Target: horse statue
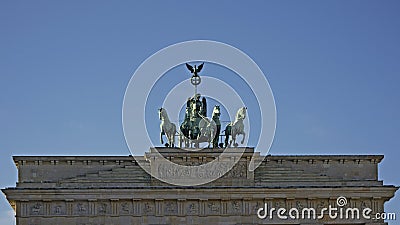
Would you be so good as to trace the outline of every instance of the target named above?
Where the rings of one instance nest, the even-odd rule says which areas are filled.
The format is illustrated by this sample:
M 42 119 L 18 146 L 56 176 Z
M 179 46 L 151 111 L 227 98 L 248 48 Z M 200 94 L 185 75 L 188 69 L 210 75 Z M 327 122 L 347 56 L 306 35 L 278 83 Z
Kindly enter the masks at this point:
M 198 142 L 208 142 L 208 148 L 210 148 L 212 143 L 213 148 L 218 148 L 218 142 L 220 131 L 221 126 L 219 118 L 220 116 L 220 106 L 216 105 L 213 110 L 212 118 L 210 119 L 204 116 L 200 115 L 201 119 L 199 123 L 200 133 L 200 134 L 197 139 Z
M 182 142 L 184 142 L 186 148 L 188 148 L 190 145 L 190 137 L 192 134 L 192 132 L 190 130 L 190 109 L 189 107 L 186 107 L 185 118 L 183 122 L 180 126 L 179 139 L 179 147 L 182 148 Z
M 220 106 L 218 105 L 216 105 L 213 110 L 212 116 L 211 120 L 215 123 L 216 127 L 215 133 L 213 141 L 213 148 L 218 148 L 219 146 L 219 141 L 218 141 L 221 130 L 221 123 L 219 118 L 221 114 L 220 111 Z
M 225 147 L 231 147 L 232 141 L 235 148 L 239 145 L 236 142 L 236 136 L 238 135 L 242 135 L 243 137 L 241 141 L 241 145 L 242 143 L 243 145 L 246 134 L 244 130 L 244 125 L 243 121 L 246 117 L 246 115 L 247 107 L 241 107 L 237 112 L 236 114 L 235 121 L 228 124 L 225 129 Z M 229 141 L 229 136 L 233 139 Z
M 179 140 L 179 146 L 182 147 L 182 143 L 184 142 L 186 148 L 195 146 L 194 147 L 198 148 L 200 143 L 204 142 L 208 142 L 208 147 L 210 148 L 212 143 L 213 148 L 218 148 L 218 141 L 219 135 L 221 128 L 220 119 L 219 121 L 220 113 L 220 106 L 215 106 L 213 111 L 212 118 L 210 119 L 206 117 L 206 107 L 205 98 L 203 98 L 202 103 L 198 106 L 198 97 L 195 99 L 188 99 L 184 122 L 180 125 Z
M 201 142 L 208 142 L 208 146 L 206 147 L 210 148 L 214 138 L 216 131 L 216 125 L 213 120 L 211 120 L 208 118 L 201 115 L 201 119 L 202 118 L 199 122 L 199 126 L 200 132 L 195 142 L 196 145 Z
M 170 122 L 167 112 L 164 108 L 160 108 L 159 111 L 159 119 L 161 120 L 160 129 L 160 140 L 161 144 L 164 144 L 163 137 L 164 134 L 167 137 L 168 141 L 166 145 L 166 147 L 175 147 L 175 140 L 176 126 L 174 123 Z

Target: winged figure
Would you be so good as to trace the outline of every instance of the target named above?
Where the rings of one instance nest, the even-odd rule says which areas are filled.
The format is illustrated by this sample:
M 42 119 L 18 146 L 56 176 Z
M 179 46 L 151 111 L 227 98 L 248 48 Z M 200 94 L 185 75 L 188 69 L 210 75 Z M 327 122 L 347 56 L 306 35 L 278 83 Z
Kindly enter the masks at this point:
M 202 70 L 204 63 L 203 61 L 203 63 L 198 66 L 198 68 L 195 64 L 194 67 L 190 65 L 187 63 L 186 62 L 186 66 L 188 69 L 193 75 L 194 76 L 198 76 L 198 73 Z

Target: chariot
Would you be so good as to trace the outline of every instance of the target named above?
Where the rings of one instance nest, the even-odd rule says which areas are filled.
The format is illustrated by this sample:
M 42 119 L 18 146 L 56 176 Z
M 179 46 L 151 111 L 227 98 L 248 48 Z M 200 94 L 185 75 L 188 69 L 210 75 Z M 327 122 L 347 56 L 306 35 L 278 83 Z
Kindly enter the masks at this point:
M 161 121 L 160 132 L 161 143 L 164 144 L 162 137 L 164 134 L 168 139 L 167 147 L 175 147 L 175 135 L 178 134 L 180 148 L 199 148 L 201 143 L 207 142 L 209 147 L 217 148 L 222 147 L 229 147 L 233 143 L 235 147 L 239 145 L 236 142 L 236 135 L 240 134 L 244 136 L 241 142 L 243 144 L 245 136 L 243 121 L 246 116 L 247 107 L 242 107 L 237 111 L 235 121 L 229 123 L 223 132 L 225 132 L 225 142 L 219 144 L 220 132 L 221 134 L 220 108 L 219 104 L 214 106 L 211 118 L 207 118 L 207 99 L 197 92 L 197 86 L 201 83 L 201 79 L 198 74 L 203 67 L 204 63 L 197 67 L 186 64 L 187 68 L 191 71 L 192 75 L 190 80 L 195 89 L 194 95 L 186 100 L 185 117 L 179 126 L 179 130 L 177 130 L 175 124 L 170 121 L 164 108 L 159 109 L 159 116 Z M 232 136 L 232 140 L 229 142 L 229 136 Z

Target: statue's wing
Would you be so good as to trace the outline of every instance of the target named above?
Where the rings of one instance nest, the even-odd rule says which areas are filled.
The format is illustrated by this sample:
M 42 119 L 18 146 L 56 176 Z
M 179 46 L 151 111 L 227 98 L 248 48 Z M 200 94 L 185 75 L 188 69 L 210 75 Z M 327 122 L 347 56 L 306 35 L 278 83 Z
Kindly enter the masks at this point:
M 202 99 L 202 104 L 205 106 L 203 107 L 207 107 L 207 104 L 206 99 L 204 96 Z
M 207 102 L 205 97 L 203 97 L 202 100 L 202 104 L 204 116 L 207 116 Z
M 187 106 L 190 110 L 191 105 L 190 107 L 190 103 L 191 99 L 189 97 L 187 100 Z
M 198 73 L 202 70 L 204 63 L 204 62 L 200 65 L 199 65 L 196 72 L 198 72 Z
M 187 63 L 186 62 L 186 68 L 187 66 L 188 70 L 192 71 L 190 72 L 193 73 L 195 72 L 192 66 Z

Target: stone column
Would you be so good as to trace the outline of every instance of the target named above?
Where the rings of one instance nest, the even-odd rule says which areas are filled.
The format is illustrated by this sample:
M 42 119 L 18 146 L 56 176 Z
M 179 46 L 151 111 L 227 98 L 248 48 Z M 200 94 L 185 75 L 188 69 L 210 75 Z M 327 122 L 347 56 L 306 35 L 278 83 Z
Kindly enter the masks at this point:
M 140 204 L 141 199 L 134 199 L 132 200 L 133 206 L 133 216 L 139 216 L 141 215 L 141 211 Z
M 227 215 L 227 211 L 229 199 L 221 199 L 221 215 Z
M 158 216 L 163 216 L 163 200 L 165 199 L 155 199 L 155 215 Z
M 29 214 L 28 202 L 30 201 L 26 200 L 22 200 L 19 202 L 20 206 L 19 208 L 17 204 L 17 210 L 16 215 L 20 217 L 27 217 Z
M 75 200 L 71 199 L 67 199 L 65 200 L 66 202 L 66 214 L 68 215 L 72 215 L 73 213 L 73 201 Z
M 89 199 L 88 202 L 88 214 L 91 215 L 96 215 L 96 205 L 97 199 Z
M 111 215 L 114 216 L 118 216 L 119 214 L 118 205 L 119 199 L 111 199 Z
M 51 209 L 51 200 L 43 200 L 44 204 L 44 209 L 43 214 L 46 216 L 50 216 L 52 214 Z
M 186 199 L 178 199 L 177 204 L 177 215 L 180 216 L 185 216 L 185 207 L 184 209 Z
M 205 213 L 206 206 L 207 200 L 208 199 L 200 199 L 199 202 L 199 216 L 206 216 Z
M 244 216 L 252 214 L 251 213 L 251 208 L 250 206 L 251 198 L 244 198 L 243 201 L 243 214 Z

